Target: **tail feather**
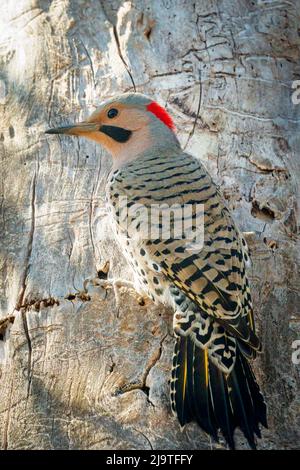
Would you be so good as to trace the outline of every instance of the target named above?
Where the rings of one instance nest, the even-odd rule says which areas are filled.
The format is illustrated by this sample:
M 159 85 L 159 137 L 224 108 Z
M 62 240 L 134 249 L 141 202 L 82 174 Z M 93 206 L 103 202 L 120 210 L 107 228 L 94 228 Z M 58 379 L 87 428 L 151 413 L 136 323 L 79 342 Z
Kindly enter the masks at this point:
M 188 339 L 189 344 L 192 344 L 191 351 L 191 358 L 192 370 L 189 372 L 192 378 L 193 386 L 189 390 L 189 397 L 191 397 L 194 405 L 194 415 L 199 425 L 216 440 L 218 439 L 216 423 L 214 417 L 208 378 L 207 365 L 208 358 L 203 354 L 201 349 L 197 347 L 193 342 Z
M 177 341 L 175 347 L 174 353 L 172 374 L 171 389 L 171 400 L 173 409 L 175 408 L 178 419 L 182 427 L 186 423 L 191 421 L 192 417 L 191 409 L 191 405 L 187 397 L 187 387 L 188 369 L 187 346 L 187 338 L 182 337 L 181 341 Z
M 211 395 L 212 393 L 214 411 L 218 425 L 218 428 L 221 429 L 223 435 L 231 448 L 234 449 L 235 445 L 234 444 L 233 434 L 234 430 L 234 422 L 226 380 L 223 373 L 213 365 L 210 369 L 210 377 Z
M 237 357 L 234 372 L 237 378 L 240 377 L 239 382 L 239 387 L 240 393 L 242 397 L 248 419 L 255 434 L 259 437 L 262 437 L 259 429 L 259 424 L 260 420 L 256 412 L 256 401 L 252 395 L 249 386 L 244 364 L 249 367 L 247 362 L 240 353 Z
M 255 410 L 255 414 L 258 422 L 262 424 L 266 428 L 268 428 L 267 419 L 267 409 L 265 401 L 255 377 L 253 372 L 248 362 L 244 359 L 242 363 L 245 375 L 247 380 L 247 384 L 252 398 Z
M 248 441 L 250 447 L 254 449 L 256 448 L 252 423 L 251 415 L 250 415 L 247 401 L 248 397 L 244 397 L 241 393 L 239 380 L 234 369 L 230 375 L 230 379 L 228 382 L 230 385 L 231 390 L 230 395 L 230 399 L 232 406 L 234 414 L 234 421 L 236 425 L 240 427 Z
M 171 397 L 172 409 L 177 415 L 181 426 L 195 419 L 203 430 L 209 434 L 217 441 L 220 429 L 230 448 L 234 449 L 234 431 L 236 427 L 240 427 L 248 441 L 251 448 L 255 448 L 255 435 L 261 438 L 259 424 L 267 427 L 266 408 L 263 398 L 250 366 L 247 360 L 238 349 L 235 366 L 231 373 L 227 375 L 209 360 L 208 351 L 197 347 L 189 336 L 177 336 L 175 345 L 171 386 Z

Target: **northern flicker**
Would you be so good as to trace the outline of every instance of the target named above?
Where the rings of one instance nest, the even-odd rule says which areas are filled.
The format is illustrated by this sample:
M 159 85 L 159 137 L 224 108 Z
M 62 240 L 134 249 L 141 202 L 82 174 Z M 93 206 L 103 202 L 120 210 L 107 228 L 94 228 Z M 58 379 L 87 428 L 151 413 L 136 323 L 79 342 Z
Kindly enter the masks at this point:
M 172 410 L 177 416 L 181 426 L 194 420 L 217 441 L 220 429 L 230 448 L 234 448 L 234 429 L 240 427 L 252 449 L 256 446 L 255 435 L 261 437 L 260 424 L 267 427 L 265 403 L 249 362 L 262 348 L 255 329 L 250 291 L 246 273 L 246 266 L 249 262 L 246 243 L 230 215 L 215 184 L 199 160 L 184 152 L 177 138 L 172 118 L 158 103 L 139 93 L 126 93 L 105 101 L 86 121 L 73 125 L 47 130 L 48 134 L 63 134 L 86 137 L 99 143 L 112 155 L 113 165 L 106 187 L 108 204 L 111 211 L 114 230 L 122 251 L 133 271 L 136 289 L 156 301 L 172 308 L 174 312 L 173 322 L 175 341 L 170 394 Z M 182 206 L 192 207 L 189 218 L 193 224 L 202 206 L 203 237 L 201 246 L 195 245 L 194 240 L 174 233 L 175 222 L 182 217 Z M 151 211 L 158 213 L 160 207 L 173 209 L 170 225 L 173 232 L 165 235 L 161 213 L 153 226 L 151 217 L 147 218 Z M 147 228 L 151 219 L 151 233 L 141 229 L 141 210 L 147 220 Z M 140 210 L 134 210 L 137 205 Z

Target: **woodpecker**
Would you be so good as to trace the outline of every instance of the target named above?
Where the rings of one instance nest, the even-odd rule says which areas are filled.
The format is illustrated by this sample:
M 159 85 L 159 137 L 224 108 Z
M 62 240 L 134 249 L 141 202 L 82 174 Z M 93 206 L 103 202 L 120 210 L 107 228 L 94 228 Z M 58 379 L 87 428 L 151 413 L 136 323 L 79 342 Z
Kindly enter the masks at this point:
M 178 140 L 173 120 L 164 108 L 147 96 L 137 93 L 126 93 L 107 100 L 85 121 L 76 124 L 47 130 L 47 134 L 62 134 L 85 137 L 97 142 L 111 154 L 113 163 L 106 187 L 107 199 L 117 240 L 133 272 L 137 291 L 148 296 L 155 302 L 171 307 L 174 313 L 173 320 L 175 343 L 170 386 L 171 407 L 181 426 L 195 420 L 216 442 L 220 430 L 229 447 L 235 449 L 234 432 L 237 427 L 241 429 L 251 448 L 256 448 L 256 436 L 261 437 L 260 424 L 267 428 L 266 404 L 249 363 L 261 349 L 261 343 L 255 331 L 252 302 L 246 271 L 249 260 L 246 241 L 234 222 L 216 186 L 200 161 L 183 150 Z M 203 237 L 200 245 L 194 243 L 197 230 L 187 237 L 184 232 L 179 236 L 174 231 L 175 223 L 183 217 L 182 206 L 193 208 L 186 219 L 193 224 L 202 208 Z M 171 231 L 163 229 L 163 216 L 159 209 L 172 208 Z M 160 213 L 155 223 L 148 215 Z M 147 230 L 140 230 L 145 219 Z

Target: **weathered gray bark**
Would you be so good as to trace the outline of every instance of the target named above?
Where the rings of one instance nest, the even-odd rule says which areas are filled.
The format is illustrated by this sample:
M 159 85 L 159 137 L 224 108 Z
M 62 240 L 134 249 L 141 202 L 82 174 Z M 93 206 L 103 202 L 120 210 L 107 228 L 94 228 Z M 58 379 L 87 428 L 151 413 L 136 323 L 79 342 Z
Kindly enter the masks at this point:
M 103 301 L 103 292 L 90 292 L 90 298 L 76 295 L 82 288 L 84 280 L 95 275 L 107 259 L 112 263 L 112 275 L 128 278 L 128 271 L 110 235 L 102 210 L 104 181 L 110 160 L 99 147 L 86 141 L 47 137 L 42 133 L 47 127 L 83 118 L 104 97 L 133 87 L 158 99 L 174 115 L 181 143 L 203 161 L 221 187 L 239 225 L 248 235 L 254 265 L 250 273 L 258 326 L 264 345 L 264 353 L 254 365 L 269 405 L 269 430 L 264 432 L 259 448 L 297 448 L 299 441 L 299 368 L 291 360 L 293 340 L 300 338 L 299 317 L 299 246 L 296 203 L 300 173 L 299 154 L 300 107 L 291 103 L 291 82 L 299 77 L 299 2 L 285 1 L 208 0 L 98 1 L 2 0 L 0 17 L 0 66 L 1 240 L 0 316 L 9 319 L 1 325 L 0 358 L 0 440 L 2 448 L 174 449 L 210 448 L 209 439 L 192 423 L 182 431 L 169 409 L 168 381 L 172 352 L 171 314 L 148 304 L 142 308 L 128 292 L 122 293 L 122 305 L 118 316 L 112 291 Z

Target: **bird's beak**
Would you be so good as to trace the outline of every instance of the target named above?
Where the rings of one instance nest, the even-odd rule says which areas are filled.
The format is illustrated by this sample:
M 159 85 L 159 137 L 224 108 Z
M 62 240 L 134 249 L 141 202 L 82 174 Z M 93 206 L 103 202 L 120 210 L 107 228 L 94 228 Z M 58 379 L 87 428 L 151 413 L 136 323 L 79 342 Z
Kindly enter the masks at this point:
M 48 129 L 45 133 L 50 134 L 62 134 L 80 136 L 86 136 L 90 133 L 92 132 L 96 132 L 99 130 L 100 124 L 98 123 L 85 122 L 81 122 L 72 125 L 55 128 Z

